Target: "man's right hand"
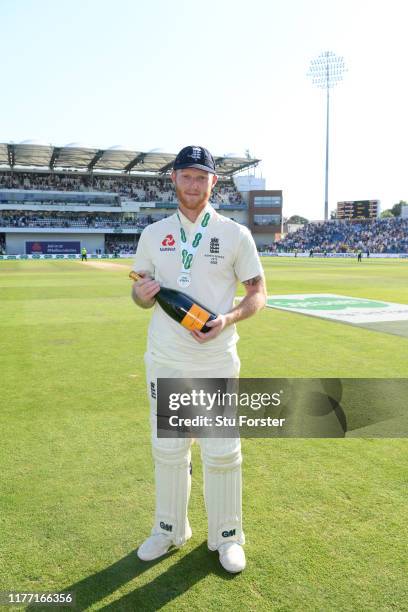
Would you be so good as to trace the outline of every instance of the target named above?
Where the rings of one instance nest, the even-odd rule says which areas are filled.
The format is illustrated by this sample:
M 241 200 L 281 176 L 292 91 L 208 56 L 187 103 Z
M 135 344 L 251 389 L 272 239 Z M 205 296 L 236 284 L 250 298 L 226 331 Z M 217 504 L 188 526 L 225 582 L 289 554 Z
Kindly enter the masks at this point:
M 160 284 L 149 276 L 149 272 L 143 271 L 137 272 L 141 278 L 133 284 L 132 297 L 137 305 L 143 308 L 150 308 L 154 305 L 155 301 L 154 297 L 160 289 Z

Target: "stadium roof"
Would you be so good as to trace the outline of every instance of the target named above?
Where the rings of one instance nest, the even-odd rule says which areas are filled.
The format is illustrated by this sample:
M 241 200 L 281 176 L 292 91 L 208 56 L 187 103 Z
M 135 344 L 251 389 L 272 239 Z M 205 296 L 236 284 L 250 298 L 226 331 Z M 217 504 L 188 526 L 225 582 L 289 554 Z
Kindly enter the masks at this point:
M 165 174 L 171 170 L 176 154 L 166 153 L 156 150 L 146 152 L 133 150 L 116 146 L 106 149 L 85 146 L 75 143 L 62 146 L 57 146 L 30 141 L 25 141 L 21 143 L 0 143 L 0 167 L 19 168 L 37 168 L 53 170 L 65 169 L 86 171 L 103 172 L 112 171 L 126 173 L 144 173 Z M 217 174 L 223 176 L 230 176 L 248 168 L 256 166 L 261 160 L 226 156 L 215 156 Z

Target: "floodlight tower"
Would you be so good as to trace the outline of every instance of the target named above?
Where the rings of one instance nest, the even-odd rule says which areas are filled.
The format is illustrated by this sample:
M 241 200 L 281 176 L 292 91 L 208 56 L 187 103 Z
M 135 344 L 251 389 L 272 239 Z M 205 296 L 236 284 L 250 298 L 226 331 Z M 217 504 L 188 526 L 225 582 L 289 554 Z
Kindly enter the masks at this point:
M 326 150 L 325 173 L 325 195 L 324 218 L 327 222 L 328 218 L 328 181 L 329 159 L 329 105 L 330 99 L 329 92 L 343 77 L 343 75 L 346 70 L 343 57 L 336 56 L 333 52 L 327 51 L 320 54 L 317 59 L 312 60 L 307 75 L 312 79 L 312 83 L 318 87 L 326 90 Z

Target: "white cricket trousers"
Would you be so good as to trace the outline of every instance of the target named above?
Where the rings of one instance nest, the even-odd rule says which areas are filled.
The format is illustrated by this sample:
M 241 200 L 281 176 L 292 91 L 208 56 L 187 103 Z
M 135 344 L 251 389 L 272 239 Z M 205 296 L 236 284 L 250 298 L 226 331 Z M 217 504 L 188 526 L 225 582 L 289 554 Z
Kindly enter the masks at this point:
M 237 354 L 226 355 L 225 362 L 216 367 L 204 366 L 202 370 L 189 368 L 188 363 L 180 369 L 180 365 L 173 366 L 156 363 L 152 354 L 146 353 L 145 358 L 148 397 L 150 402 L 150 413 L 152 444 L 152 450 L 155 466 L 156 505 L 155 518 L 152 534 L 163 533 L 169 536 L 176 546 L 182 546 L 192 535 L 187 513 L 191 486 L 191 475 L 190 470 L 192 438 L 157 438 L 157 378 L 235 378 L 239 376 L 240 362 Z M 244 545 L 245 537 L 242 528 L 242 501 L 241 444 L 239 438 L 199 438 L 203 468 L 205 505 L 208 519 L 208 548 L 215 551 L 222 543 L 234 541 Z

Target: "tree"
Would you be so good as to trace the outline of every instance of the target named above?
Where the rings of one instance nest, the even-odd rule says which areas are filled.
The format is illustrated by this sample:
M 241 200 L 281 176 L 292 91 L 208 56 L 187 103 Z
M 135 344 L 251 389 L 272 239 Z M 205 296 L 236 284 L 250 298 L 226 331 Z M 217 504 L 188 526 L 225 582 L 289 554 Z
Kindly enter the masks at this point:
M 305 224 L 309 223 L 308 219 L 298 215 L 292 215 L 287 221 L 287 223 L 292 224 Z
M 393 218 L 394 216 L 391 209 L 387 209 L 387 210 L 382 211 L 380 215 L 380 218 Z
M 407 202 L 405 201 L 400 200 L 400 202 L 394 205 L 391 209 L 392 212 L 395 217 L 400 217 L 401 215 L 401 211 L 402 205 L 407 204 Z

